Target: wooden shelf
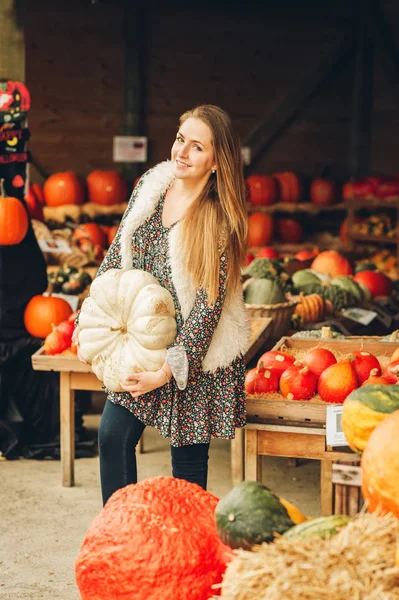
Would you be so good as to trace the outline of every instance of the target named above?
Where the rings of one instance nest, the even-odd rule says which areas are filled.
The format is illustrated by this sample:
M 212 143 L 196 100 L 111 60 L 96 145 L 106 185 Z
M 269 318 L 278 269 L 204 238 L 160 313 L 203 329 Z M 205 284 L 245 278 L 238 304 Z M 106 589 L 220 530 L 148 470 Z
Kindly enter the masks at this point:
M 313 204 L 309 202 L 301 203 L 280 203 L 282 202 L 264 206 L 258 206 L 250 204 L 247 204 L 248 212 L 262 212 L 271 213 L 278 212 L 295 213 L 318 214 L 321 212 L 330 212 L 345 211 L 347 206 L 343 203 L 341 203 L 329 206 L 321 206 Z
M 399 197 L 391 197 L 393 198 L 377 199 L 379 198 L 361 199 L 354 198 L 352 199 L 347 199 L 344 204 L 346 208 L 362 209 L 362 208 L 366 209 L 385 208 L 399 208 Z
M 357 241 L 370 242 L 379 244 L 384 243 L 395 245 L 397 244 L 397 238 L 396 234 L 392 237 L 385 235 L 377 236 L 379 235 L 367 235 L 359 233 L 353 232 L 351 231 L 348 235 L 351 239 Z

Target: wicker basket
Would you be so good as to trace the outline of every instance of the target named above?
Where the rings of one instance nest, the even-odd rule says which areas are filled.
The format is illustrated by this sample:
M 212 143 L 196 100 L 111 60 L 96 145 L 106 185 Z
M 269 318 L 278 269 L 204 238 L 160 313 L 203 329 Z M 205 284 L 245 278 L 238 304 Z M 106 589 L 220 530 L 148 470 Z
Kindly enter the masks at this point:
M 286 302 L 272 305 L 263 305 L 245 304 L 250 317 L 268 317 L 273 319 L 269 333 L 270 338 L 279 338 L 285 334 L 290 328 L 290 320 L 293 313 L 298 302 L 298 300 L 291 300 Z

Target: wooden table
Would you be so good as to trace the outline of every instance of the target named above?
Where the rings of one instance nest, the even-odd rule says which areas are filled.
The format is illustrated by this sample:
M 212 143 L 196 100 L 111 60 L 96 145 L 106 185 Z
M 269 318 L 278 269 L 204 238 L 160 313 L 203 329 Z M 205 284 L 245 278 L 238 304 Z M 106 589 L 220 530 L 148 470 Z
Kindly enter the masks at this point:
M 61 455 L 62 485 L 69 487 L 74 486 L 74 412 L 75 390 L 103 391 L 102 384 L 92 372 L 90 365 L 81 363 L 74 355 L 64 355 L 46 356 L 41 347 L 32 357 L 32 365 L 35 370 L 50 371 L 58 371 L 60 375 L 60 433 Z M 251 359 L 266 341 L 272 318 L 256 318 L 252 320 L 252 336 L 246 357 L 247 362 Z M 244 458 L 242 430 L 237 430 L 237 439 L 232 441 L 231 464 L 233 486 L 244 479 Z M 142 438 L 138 446 L 138 452 L 142 452 Z

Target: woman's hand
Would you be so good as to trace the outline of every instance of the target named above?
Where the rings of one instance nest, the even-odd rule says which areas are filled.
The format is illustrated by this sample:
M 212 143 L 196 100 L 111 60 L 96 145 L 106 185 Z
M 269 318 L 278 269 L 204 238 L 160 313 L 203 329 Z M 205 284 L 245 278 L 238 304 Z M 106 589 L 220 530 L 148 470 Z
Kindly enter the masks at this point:
M 77 356 L 81 363 L 82 362 L 83 364 L 87 364 L 87 361 L 86 361 L 80 357 L 79 352 L 79 342 L 78 337 L 81 330 L 82 329 L 78 326 L 76 327 L 75 328 L 72 337 L 72 343 L 75 344 L 75 345 L 77 349 Z
M 133 374 L 127 377 L 125 386 L 122 386 L 122 389 L 130 393 L 133 398 L 136 398 L 142 395 L 150 392 L 166 384 L 169 380 L 164 370 L 160 369 L 157 371 L 141 372 Z

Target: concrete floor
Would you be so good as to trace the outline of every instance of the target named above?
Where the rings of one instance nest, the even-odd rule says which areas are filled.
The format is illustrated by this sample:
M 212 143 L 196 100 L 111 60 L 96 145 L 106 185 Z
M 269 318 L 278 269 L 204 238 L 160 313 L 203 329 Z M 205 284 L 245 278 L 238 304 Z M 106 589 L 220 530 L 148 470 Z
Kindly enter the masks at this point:
M 81 543 L 87 529 L 101 508 L 97 458 L 76 460 L 76 486 L 72 488 L 61 487 L 60 463 L 56 461 L 45 461 L 21 460 L 0 462 L 0 600 L 80 600 L 74 578 L 74 564 Z M 298 467 L 289 467 L 287 459 L 263 457 L 263 482 L 276 493 L 295 503 L 305 514 L 316 517 L 320 514 L 319 461 L 301 461 Z M 156 430 L 147 429 L 144 435 L 145 453 L 138 456 L 139 479 L 160 475 L 170 475 L 170 457 L 168 441 L 161 438 Z M 230 460 L 230 442 L 223 440 L 213 440 L 211 445 L 208 490 L 220 498 L 231 489 Z M 99 415 L 87 415 L 84 424 L 95 433 L 99 420 Z

